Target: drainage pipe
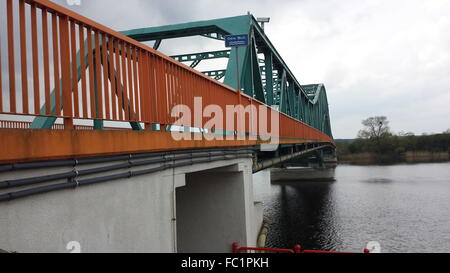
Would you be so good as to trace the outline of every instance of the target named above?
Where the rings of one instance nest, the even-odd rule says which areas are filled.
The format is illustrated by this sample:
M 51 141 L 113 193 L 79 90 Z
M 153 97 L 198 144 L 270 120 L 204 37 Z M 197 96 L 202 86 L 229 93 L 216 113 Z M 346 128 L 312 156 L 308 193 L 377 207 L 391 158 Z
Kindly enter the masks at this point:
M 259 172 L 259 171 L 270 168 L 276 165 L 290 160 L 295 158 L 312 152 L 318 150 L 322 149 L 326 147 L 329 147 L 331 145 L 324 145 L 317 147 L 299 152 L 294 153 L 276 158 L 268 160 L 261 162 L 255 163 L 253 167 L 253 173 Z
M 37 187 L 25 190 L 3 194 L 0 195 L 0 202 L 9 201 L 34 195 L 39 194 L 60 190 L 79 187 L 89 185 L 113 181 L 118 179 L 129 178 L 142 175 L 154 173 L 168 169 L 186 166 L 203 163 L 240 158 L 252 158 L 252 156 L 248 153 L 244 156 L 235 156 L 231 157 L 228 155 L 218 156 L 214 156 L 207 159 L 194 160 L 187 162 L 173 163 L 138 171 L 130 171 L 118 174 L 106 176 L 92 178 L 81 180 L 69 180 L 69 182 Z
M 63 160 L 48 161 L 27 163 L 18 163 L 12 164 L 0 165 L 0 173 L 9 171 L 41 168 L 54 167 L 63 167 L 81 165 L 103 163 L 118 161 L 128 160 L 130 156 L 134 159 L 140 159 L 154 157 L 183 154 L 188 153 L 194 154 L 199 153 L 204 153 L 222 151 L 236 151 L 245 149 L 247 150 L 249 149 L 256 150 L 258 147 L 248 146 L 234 148 L 232 147 L 217 148 L 199 149 L 184 150 L 165 152 L 147 153 L 126 155 L 110 156 L 90 158 Z
M 72 179 L 81 176 L 95 174 L 128 168 L 148 165 L 168 162 L 169 161 L 175 161 L 208 157 L 208 156 L 225 155 L 247 154 L 252 151 L 246 150 L 242 151 L 234 151 L 236 152 L 228 151 L 221 152 L 213 151 L 208 153 L 204 152 L 201 154 L 194 154 L 161 158 L 132 162 L 129 159 L 136 159 L 139 157 L 130 155 L 126 156 L 120 156 L 121 160 L 129 160 L 128 162 L 109 166 L 102 167 L 83 170 L 74 170 L 67 172 L 38 177 L 35 177 L 20 179 L 5 181 L 0 181 L 0 189 L 5 189 L 15 187 L 25 186 L 49 182 L 64 179 Z M 211 154 L 213 153 L 219 153 L 217 154 Z M 154 157 L 153 153 L 151 157 Z

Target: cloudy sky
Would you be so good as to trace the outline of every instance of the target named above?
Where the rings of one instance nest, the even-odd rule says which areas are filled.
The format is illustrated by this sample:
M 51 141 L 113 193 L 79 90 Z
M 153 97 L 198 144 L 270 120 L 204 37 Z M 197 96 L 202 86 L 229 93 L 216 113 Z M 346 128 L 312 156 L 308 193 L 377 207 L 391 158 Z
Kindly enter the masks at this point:
M 219 18 L 245 14 L 249 11 L 256 17 L 271 17 L 271 22 L 266 27 L 266 33 L 301 84 L 324 83 L 327 88 L 334 134 L 335 138 L 353 138 L 361 128 L 361 121 L 369 116 L 382 115 L 387 116 L 394 131 L 413 132 L 417 134 L 442 132 L 450 128 L 450 0 L 320 0 L 285 0 L 277 1 L 255 0 L 246 1 L 242 0 L 211 1 L 203 0 L 182 1 L 160 0 L 82 0 L 81 6 L 69 6 L 65 0 L 54 1 L 116 30 L 122 30 Z M 214 46 L 216 50 L 224 45 L 200 39 L 189 39 L 181 45 L 178 40 L 165 43 L 160 50 L 167 54 L 195 52 L 194 47 Z

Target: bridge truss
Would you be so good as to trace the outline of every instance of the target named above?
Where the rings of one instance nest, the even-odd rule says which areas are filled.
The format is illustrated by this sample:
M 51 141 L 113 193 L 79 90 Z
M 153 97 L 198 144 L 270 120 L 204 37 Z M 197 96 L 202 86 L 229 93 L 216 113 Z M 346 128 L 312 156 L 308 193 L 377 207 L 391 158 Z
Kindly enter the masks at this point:
M 249 14 L 241 16 L 157 27 L 144 28 L 124 31 L 122 33 L 140 42 L 154 41 L 154 48 L 158 49 L 164 40 L 169 39 L 196 36 L 200 36 L 218 40 L 224 40 L 226 35 L 248 34 L 250 38 L 250 46 L 238 48 L 240 59 L 234 50 L 227 50 L 211 51 L 182 54 L 171 57 L 180 62 L 189 63 L 192 68 L 198 67 L 199 63 L 205 60 L 224 58 L 228 59 L 227 67 L 220 70 L 201 71 L 206 75 L 218 80 L 222 79 L 225 84 L 237 90 L 237 68 L 239 71 L 242 91 L 248 95 L 267 105 L 276 107 L 279 111 L 307 124 L 332 137 L 326 90 L 324 84 L 301 85 L 270 41 L 254 17 Z M 235 66 L 238 59 L 240 65 Z

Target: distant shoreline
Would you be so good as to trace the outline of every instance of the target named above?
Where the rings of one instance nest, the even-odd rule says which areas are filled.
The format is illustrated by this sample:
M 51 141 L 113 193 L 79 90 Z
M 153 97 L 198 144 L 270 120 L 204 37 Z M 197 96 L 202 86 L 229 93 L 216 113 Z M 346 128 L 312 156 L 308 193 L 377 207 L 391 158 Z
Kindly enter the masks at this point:
M 407 163 L 411 164 L 418 163 L 429 163 L 450 162 L 450 156 L 448 152 L 440 152 L 418 151 L 414 151 L 412 152 L 406 152 L 402 154 L 399 158 L 390 158 L 389 155 L 384 154 L 366 153 L 360 153 L 350 154 L 338 155 L 338 164 L 365 165 L 387 165 L 399 163 Z

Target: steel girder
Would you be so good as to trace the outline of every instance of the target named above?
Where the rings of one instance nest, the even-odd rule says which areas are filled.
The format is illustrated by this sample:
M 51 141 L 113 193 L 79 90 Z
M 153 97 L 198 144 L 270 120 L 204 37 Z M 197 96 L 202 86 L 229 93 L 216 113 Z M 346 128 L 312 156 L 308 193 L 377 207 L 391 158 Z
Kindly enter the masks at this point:
M 205 34 L 202 34 L 202 36 L 209 38 L 215 39 L 218 40 L 223 40 L 221 41 L 225 40 L 225 38 L 223 34 L 219 33 L 209 33 Z
M 226 70 L 213 70 L 211 71 L 207 71 L 201 72 L 204 74 L 210 77 L 212 77 L 216 79 L 217 80 L 219 80 L 225 76 Z
M 203 60 L 212 59 L 225 58 L 229 58 L 231 50 L 222 50 L 220 51 L 203 52 L 199 53 L 185 54 L 172 56 L 170 57 L 180 62 L 192 62 L 191 67 L 194 68 Z

